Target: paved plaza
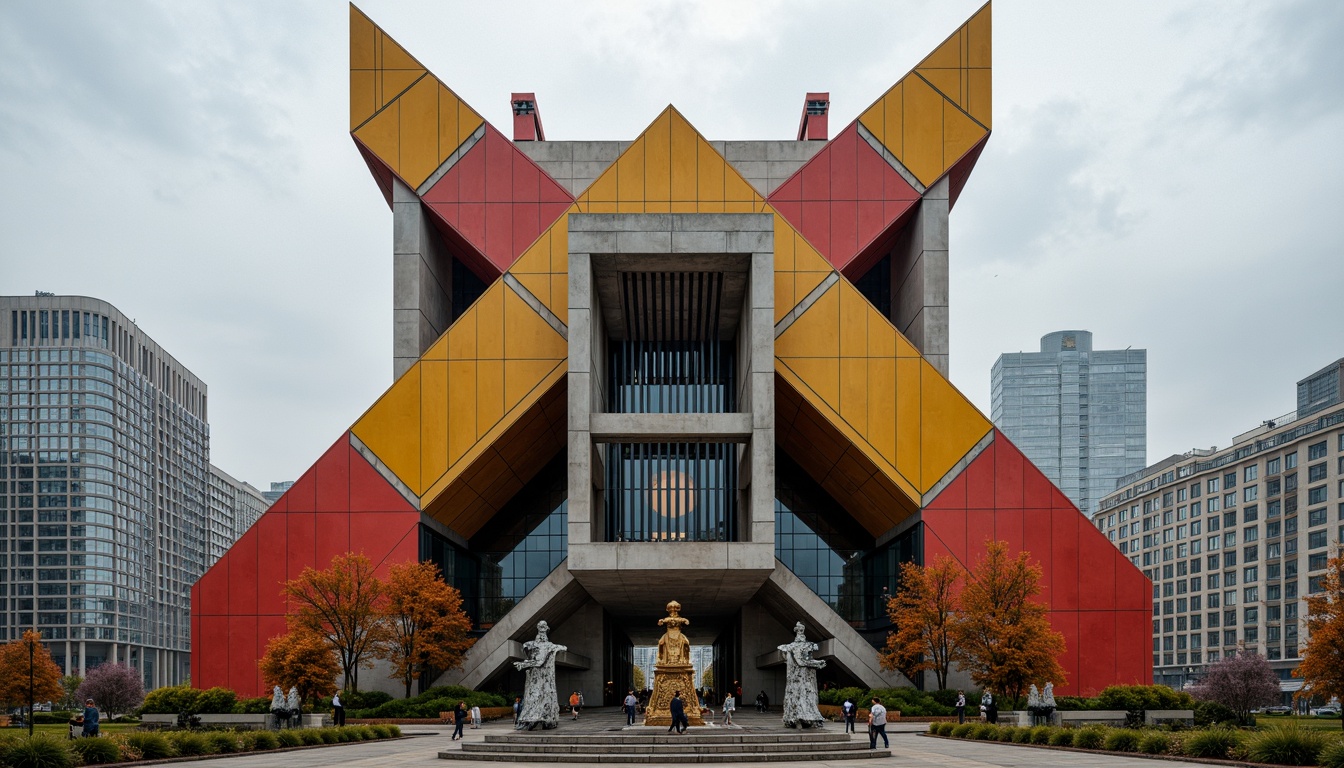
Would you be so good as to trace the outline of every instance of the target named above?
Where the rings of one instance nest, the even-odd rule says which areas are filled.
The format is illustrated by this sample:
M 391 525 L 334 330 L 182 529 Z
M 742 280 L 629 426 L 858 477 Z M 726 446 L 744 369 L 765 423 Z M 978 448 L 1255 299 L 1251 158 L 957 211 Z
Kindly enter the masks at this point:
M 827 766 L 859 768 L 866 766 L 910 766 L 914 768 L 984 768 L 994 766 L 1009 768 L 1174 768 L 1197 765 L 1166 760 L 1157 763 L 1146 758 L 1102 755 L 983 742 L 922 737 L 926 724 L 889 724 L 892 754 L 890 758 L 785 764 L 803 766 Z M 371 742 L 354 745 L 341 745 L 282 753 L 269 753 L 195 761 L 194 765 L 228 768 L 323 768 L 334 765 L 343 768 L 390 768 L 412 766 L 441 768 L 451 764 L 437 758 L 438 752 L 460 749 L 460 742 L 450 741 L 451 728 L 439 726 L 407 726 L 402 730 L 417 737 L 388 742 Z M 622 728 L 625 721 L 618 708 L 588 710 L 577 723 L 564 717 L 556 734 L 592 733 Z M 734 717 L 738 727 L 755 731 L 779 726 L 779 714 L 762 715 L 748 709 Z M 511 722 L 498 721 L 465 731 L 467 741 L 483 741 L 486 734 L 512 732 Z M 782 765 L 777 762 L 733 763 L 744 768 Z M 827 730 L 840 730 L 839 724 L 828 724 Z M 508 765 L 495 761 L 481 765 Z

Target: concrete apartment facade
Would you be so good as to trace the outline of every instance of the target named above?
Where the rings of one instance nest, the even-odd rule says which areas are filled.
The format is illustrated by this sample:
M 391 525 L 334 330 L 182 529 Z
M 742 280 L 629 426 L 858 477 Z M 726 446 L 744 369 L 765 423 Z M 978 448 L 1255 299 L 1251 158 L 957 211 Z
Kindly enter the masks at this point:
M 249 696 L 268 690 L 255 665 L 269 638 L 286 631 L 279 584 L 348 551 L 363 552 L 381 572 L 396 562 L 432 561 L 461 593 L 479 638 L 461 667 L 433 682 L 515 691 L 523 685 L 512 665 L 542 618 L 569 651 L 558 659 L 560 690 L 583 690 L 588 703 L 616 704 L 661 631 L 656 623 L 669 599 L 681 601 L 691 640 L 710 665 L 714 683 L 783 698 L 783 662 L 776 650 L 801 619 L 827 661 L 823 682 L 876 687 L 913 683 L 880 668 L 875 654 L 889 627 L 885 609 L 901 564 L 946 556 L 971 567 L 992 536 L 1041 561 L 1052 622 L 1068 643 L 1061 693 L 1147 680 L 1148 581 L 947 379 L 949 216 L 990 133 L 990 8 L 985 6 L 852 123 L 828 137 L 826 94 L 808 94 L 796 140 L 710 142 L 671 106 L 629 142 L 547 141 L 535 94 L 513 94 L 514 136 L 505 138 L 357 9 L 351 8 L 351 134 L 392 212 L 394 382 L 196 585 L 194 685 L 225 685 Z M 361 675 L 361 687 L 401 688 L 376 672 Z
M 1113 489 L 1116 480 L 1146 466 L 1146 349 L 1093 350 L 1091 332 L 1078 330 L 1052 332 L 1041 338 L 1040 352 L 1000 354 L 991 371 L 991 419 L 1085 514 L 1094 511 L 1096 503 Z
M 238 480 L 211 463 L 209 467 L 209 497 L 208 534 L 206 550 L 206 568 L 215 563 L 260 517 L 270 503 L 261 492 L 249 483 Z
M 1178 687 L 1198 678 L 1210 663 L 1243 649 L 1264 655 L 1279 673 L 1285 694 L 1300 688 L 1300 682 L 1289 677 L 1306 642 L 1303 598 L 1317 590 L 1317 580 L 1344 535 L 1344 401 L 1336 394 L 1333 399 L 1319 400 L 1305 417 L 1292 412 L 1237 436 L 1228 448 L 1178 454 L 1121 480 L 1115 491 L 1103 498 L 1092 521 L 1152 582 L 1152 661 L 1155 681 Z M 1340 369 L 1339 361 L 1322 372 Z
M 185 682 L 190 673 L 190 589 L 207 566 L 211 538 L 208 398 L 206 385 L 110 303 L 95 298 L 41 294 L 30 297 L 0 297 L 0 524 L 0 637 L 13 640 L 29 627 L 39 629 L 56 663 L 67 673 L 79 673 L 105 662 L 122 662 L 142 671 L 147 687 Z M 233 543 L 221 533 L 219 547 Z

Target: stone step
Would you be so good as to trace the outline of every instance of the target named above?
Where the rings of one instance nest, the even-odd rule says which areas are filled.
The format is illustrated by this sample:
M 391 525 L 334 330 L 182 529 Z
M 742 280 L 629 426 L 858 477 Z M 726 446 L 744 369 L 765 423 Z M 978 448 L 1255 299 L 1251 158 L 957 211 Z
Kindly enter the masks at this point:
M 467 743 L 462 746 L 462 751 L 482 753 L 598 754 L 616 754 L 655 753 L 671 755 L 694 754 L 716 754 L 728 752 L 753 753 L 760 754 L 794 752 L 867 750 L 867 741 L 856 741 L 851 742 L 831 743 L 814 742 L 726 744 L 709 744 L 689 742 L 678 744 L 578 744 L 565 745 L 546 743 L 518 744 L 490 743 Z
M 585 744 L 675 744 L 691 742 L 707 744 L 734 744 L 757 743 L 766 744 L 808 742 L 823 743 L 843 743 L 853 740 L 852 735 L 841 732 L 810 731 L 775 733 L 697 733 L 693 731 L 683 735 L 669 734 L 663 730 L 653 734 L 620 732 L 601 734 L 583 734 L 563 735 L 542 733 L 487 734 L 484 740 L 488 743 L 529 744 L 535 743 L 580 745 Z
M 594 753 L 549 753 L 515 752 L 485 753 L 469 751 L 439 752 L 440 759 L 499 762 L 574 763 L 596 764 L 603 763 L 617 764 L 662 763 L 667 762 L 705 764 L 756 762 L 830 761 L 886 758 L 891 756 L 890 749 L 864 750 L 839 750 L 784 752 L 717 752 L 710 754 L 672 754 L 659 750 L 616 754 Z

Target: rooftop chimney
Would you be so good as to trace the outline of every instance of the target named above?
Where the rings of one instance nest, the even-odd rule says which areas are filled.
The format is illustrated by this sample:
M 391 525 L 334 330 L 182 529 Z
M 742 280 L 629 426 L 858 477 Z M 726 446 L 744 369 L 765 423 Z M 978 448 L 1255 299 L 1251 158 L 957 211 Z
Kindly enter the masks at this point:
M 805 104 L 798 132 L 797 141 L 826 141 L 828 137 L 829 92 L 808 92 L 806 96 Z
M 513 141 L 545 141 L 544 133 L 537 103 L 534 93 L 512 93 L 511 98 L 513 116 Z

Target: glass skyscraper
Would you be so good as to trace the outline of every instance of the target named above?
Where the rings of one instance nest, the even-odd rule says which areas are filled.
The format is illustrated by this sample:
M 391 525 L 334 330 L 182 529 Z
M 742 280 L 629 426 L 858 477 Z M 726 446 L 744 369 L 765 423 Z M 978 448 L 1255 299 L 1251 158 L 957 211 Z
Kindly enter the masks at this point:
M 98 299 L 40 293 L 32 297 L 0 297 L 0 553 L 0 639 L 9 640 L 36 626 L 56 662 L 66 673 L 81 672 L 105 662 L 123 662 L 141 671 L 147 687 L 185 682 L 190 673 L 190 588 L 209 564 L 209 434 L 206 385 L 113 306 Z
M 1090 331 L 1073 330 L 1055 332 L 1042 337 L 1039 352 L 1000 354 L 991 371 L 992 420 L 1086 515 L 1091 513 L 1100 499 L 1113 491 L 1117 480 L 1146 466 L 1146 349 L 1094 350 Z

